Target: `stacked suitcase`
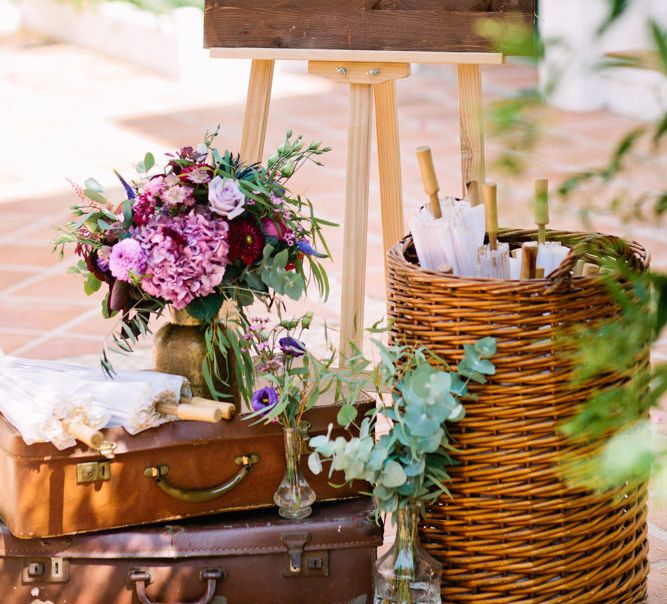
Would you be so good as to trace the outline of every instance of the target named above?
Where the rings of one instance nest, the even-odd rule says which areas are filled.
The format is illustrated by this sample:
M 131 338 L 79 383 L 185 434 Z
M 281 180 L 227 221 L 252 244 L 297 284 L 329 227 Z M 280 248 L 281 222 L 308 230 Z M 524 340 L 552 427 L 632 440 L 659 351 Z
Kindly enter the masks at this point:
M 370 499 L 357 496 L 363 485 L 341 488 L 332 487 L 326 476 L 305 475 L 319 496 L 311 517 L 301 523 L 280 519 L 271 499 L 285 468 L 281 428 L 276 425 L 254 425 L 242 417 L 217 425 L 177 421 L 132 437 L 115 428 L 104 432 L 118 444 L 111 460 L 83 447 L 60 452 L 49 444 L 25 445 L 17 432 L 0 416 L 0 515 L 7 525 L 0 525 L 0 603 L 7 604 L 251 604 L 255 603 L 290 604 L 302 600 L 319 604 L 372 603 L 372 570 L 383 529 L 376 524 Z M 315 407 L 308 417 L 311 435 L 325 432 L 337 413 L 336 406 Z M 342 483 L 342 477 L 334 477 L 332 483 Z

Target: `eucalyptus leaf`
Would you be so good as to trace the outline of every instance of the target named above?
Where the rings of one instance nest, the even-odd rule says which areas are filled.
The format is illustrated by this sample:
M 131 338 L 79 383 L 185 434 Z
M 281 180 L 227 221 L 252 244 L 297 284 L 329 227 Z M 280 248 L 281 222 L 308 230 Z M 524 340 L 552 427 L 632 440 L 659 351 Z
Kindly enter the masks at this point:
M 195 298 L 186 308 L 187 312 L 193 317 L 205 323 L 212 321 L 218 314 L 225 298 L 220 294 L 215 293 L 203 298 Z

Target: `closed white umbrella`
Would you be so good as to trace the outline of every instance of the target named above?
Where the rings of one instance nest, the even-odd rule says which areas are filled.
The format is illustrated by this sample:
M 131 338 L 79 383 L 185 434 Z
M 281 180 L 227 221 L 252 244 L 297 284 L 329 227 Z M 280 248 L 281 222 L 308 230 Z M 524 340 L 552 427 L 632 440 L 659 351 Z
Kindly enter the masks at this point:
M 128 433 L 133 434 L 177 419 L 215 422 L 232 417 L 236 408 L 231 404 L 189 397 L 191 392 L 186 379 L 181 376 L 149 371 L 119 371 L 113 380 L 109 379 L 98 369 L 50 361 L 6 357 L 8 367 L 18 375 L 23 374 L 50 384 L 65 383 L 59 388 L 72 397 L 77 393 L 84 393 L 99 403 L 108 413 L 108 420 L 105 427 L 123 427 Z
M 500 279 L 510 279 L 510 261 L 509 244 L 497 241 L 498 230 L 497 189 L 495 184 L 489 183 L 484 185 L 484 197 L 486 216 L 486 230 L 488 235 L 489 243 L 478 248 L 477 259 L 477 276 L 485 278 Z
M 427 147 L 420 147 L 417 152 L 425 190 L 430 200 L 430 205 L 423 208 L 411 220 L 411 232 L 421 267 L 431 270 L 447 272 L 450 267 L 453 274 L 461 276 L 476 276 L 476 253 L 484 238 L 484 210 L 482 206 L 474 206 L 469 200 L 446 197 L 441 201 L 438 196 L 439 187 L 433 164 L 431 150 Z

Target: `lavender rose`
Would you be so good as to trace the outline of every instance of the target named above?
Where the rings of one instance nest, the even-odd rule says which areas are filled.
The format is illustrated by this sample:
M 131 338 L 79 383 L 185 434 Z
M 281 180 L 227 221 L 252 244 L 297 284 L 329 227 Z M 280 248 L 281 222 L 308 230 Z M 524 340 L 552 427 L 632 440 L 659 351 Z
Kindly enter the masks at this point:
M 237 180 L 233 179 L 223 179 L 217 175 L 209 184 L 209 191 L 208 196 L 210 207 L 212 211 L 231 220 L 240 215 L 243 211 L 245 203 L 245 195 L 241 190 Z
M 122 281 L 130 282 L 130 274 L 141 275 L 144 271 L 146 267 L 147 259 L 146 255 L 139 242 L 131 238 L 127 238 L 115 244 L 111 250 L 108 261 L 109 269 L 113 276 Z

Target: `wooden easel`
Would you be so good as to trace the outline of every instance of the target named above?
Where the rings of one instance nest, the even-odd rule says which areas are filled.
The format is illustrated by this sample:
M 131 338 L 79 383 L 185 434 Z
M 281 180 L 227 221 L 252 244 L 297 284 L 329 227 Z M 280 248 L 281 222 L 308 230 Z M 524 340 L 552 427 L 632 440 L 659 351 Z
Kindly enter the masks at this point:
M 485 64 L 502 64 L 504 55 L 497 53 L 453 52 L 414 52 L 302 49 L 212 48 L 212 58 L 243 58 L 252 60 L 240 152 L 243 159 L 250 162 L 262 161 L 264 147 L 275 60 L 307 60 L 309 73 L 350 85 L 346 192 L 344 222 L 344 247 L 341 310 L 340 353 L 341 364 L 350 352 L 352 343 L 361 347 L 363 334 L 372 116 L 373 102 L 376 110 L 376 133 L 379 163 L 381 212 L 384 252 L 405 235 L 396 95 L 396 80 L 409 77 L 411 63 L 456 64 L 458 69 L 462 174 L 462 190 L 465 194 L 469 181 L 485 182 L 483 115 L 480 65 Z

